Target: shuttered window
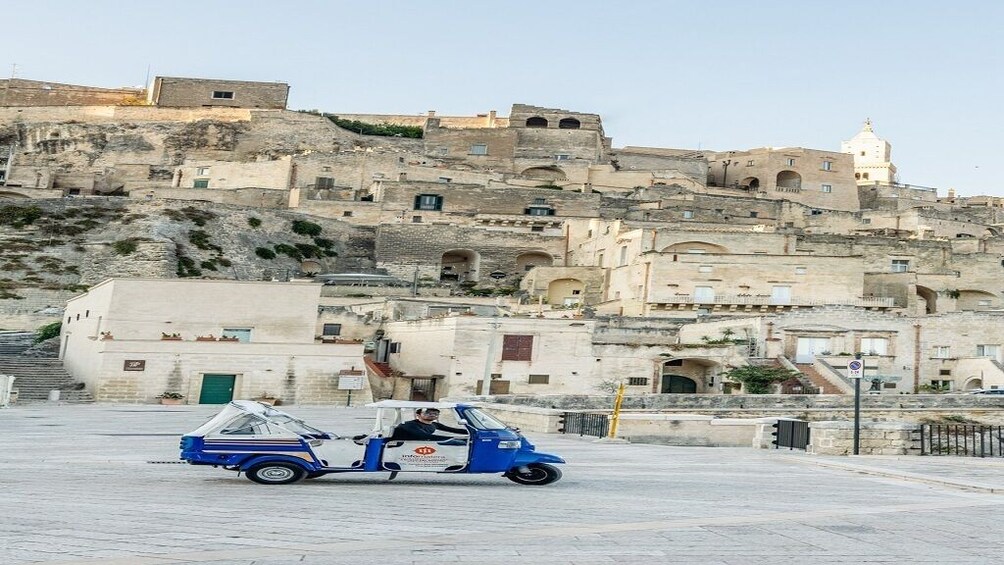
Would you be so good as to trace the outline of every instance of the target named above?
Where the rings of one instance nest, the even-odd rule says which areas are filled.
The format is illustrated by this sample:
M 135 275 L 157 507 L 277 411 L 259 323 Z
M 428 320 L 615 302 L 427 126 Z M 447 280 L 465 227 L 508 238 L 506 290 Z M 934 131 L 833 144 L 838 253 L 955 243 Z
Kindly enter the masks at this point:
M 531 361 L 533 339 L 533 335 L 505 335 L 503 341 L 502 360 L 527 361 Z

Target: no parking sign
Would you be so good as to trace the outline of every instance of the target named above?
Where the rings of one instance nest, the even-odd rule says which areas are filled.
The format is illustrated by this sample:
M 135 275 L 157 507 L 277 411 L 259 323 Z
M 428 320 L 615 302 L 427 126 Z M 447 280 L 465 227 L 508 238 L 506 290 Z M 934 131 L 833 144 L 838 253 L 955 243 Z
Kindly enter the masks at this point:
M 863 371 L 864 369 L 862 361 L 856 359 L 849 362 L 847 367 L 848 371 L 848 378 L 853 379 L 861 379 L 863 376 Z

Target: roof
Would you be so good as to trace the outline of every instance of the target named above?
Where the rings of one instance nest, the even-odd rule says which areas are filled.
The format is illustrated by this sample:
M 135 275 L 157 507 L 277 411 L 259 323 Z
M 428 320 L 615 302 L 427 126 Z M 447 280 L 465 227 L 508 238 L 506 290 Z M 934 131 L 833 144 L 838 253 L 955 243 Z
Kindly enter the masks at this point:
M 411 401 L 395 400 L 383 400 L 378 402 L 367 404 L 367 407 L 400 409 L 403 408 L 417 409 L 422 408 L 429 408 L 448 409 L 463 405 L 467 405 L 466 403 L 444 402 Z

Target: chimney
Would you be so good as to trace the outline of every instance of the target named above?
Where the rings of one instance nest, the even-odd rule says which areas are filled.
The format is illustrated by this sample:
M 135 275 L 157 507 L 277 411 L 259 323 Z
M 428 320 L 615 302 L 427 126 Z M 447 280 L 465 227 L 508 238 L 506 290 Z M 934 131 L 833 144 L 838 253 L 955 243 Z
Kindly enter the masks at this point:
M 427 112 L 427 116 L 429 117 L 433 117 L 436 115 L 436 111 L 434 110 L 428 110 Z
M 949 189 L 948 190 L 948 198 L 955 198 L 956 195 L 955 190 L 956 189 L 951 188 Z

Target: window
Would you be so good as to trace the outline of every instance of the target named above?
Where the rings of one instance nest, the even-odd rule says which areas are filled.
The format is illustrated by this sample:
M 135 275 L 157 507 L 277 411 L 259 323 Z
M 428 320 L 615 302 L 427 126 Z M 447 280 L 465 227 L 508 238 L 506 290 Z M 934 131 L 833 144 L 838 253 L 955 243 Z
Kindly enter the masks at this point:
M 788 158 L 786 161 L 786 166 L 794 166 L 795 164 L 795 159 L 793 158 Z
M 325 336 L 339 336 L 341 332 L 342 324 L 328 323 L 323 324 L 322 335 Z
M 753 166 L 754 164 L 754 160 L 749 160 L 748 159 L 747 166 Z
M 752 218 L 757 218 L 758 216 L 758 212 L 756 211 L 752 211 L 749 213 L 749 217 Z
M 342 216 L 345 217 L 352 217 L 353 215 L 353 211 L 352 211 L 347 210 L 342 212 Z
M 813 209 L 810 211 L 810 215 L 815 216 L 822 215 L 823 213 L 823 211 L 818 209 Z
M 618 266 L 625 266 L 627 263 L 627 250 L 628 252 L 627 246 L 623 246 L 620 248 L 619 255 Z
M 555 156 L 555 160 L 559 161 L 570 160 L 571 156 L 568 154 L 556 154 Z
M 224 328 L 221 335 L 225 338 L 237 338 L 238 341 L 242 343 L 249 343 L 252 329 L 248 328 Z
M 543 374 L 530 374 L 528 380 L 528 384 L 549 384 L 549 375 Z
M 698 267 L 698 272 L 701 273 L 712 273 L 713 271 L 713 266 L 709 265 L 702 265 Z
M 940 359 L 946 359 L 950 358 L 950 346 L 935 346 L 933 349 L 933 357 Z
M 533 335 L 503 335 L 502 360 L 521 361 L 530 361 L 532 354 Z
M 771 304 L 791 304 L 791 286 L 772 286 Z
M 533 216 L 544 216 L 555 215 L 555 210 L 547 206 L 531 206 L 525 209 L 525 214 Z
M 807 273 L 807 268 L 803 266 L 797 266 L 799 267 L 795 267 L 795 275 L 806 275 Z
M 939 369 L 939 375 L 942 376 L 950 376 L 951 374 L 951 369 Z
M 322 166 L 322 172 L 330 172 L 332 171 L 332 167 L 330 166 Z
M 470 146 L 470 155 L 488 155 L 488 146 L 485 144 L 474 144 Z
M 389 349 L 389 353 L 400 353 L 402 348 L 400 342 L 391 342 L 390 345 Z
M 438 177 L 438 182 L 443 183 L 450 183 L 452 180 L 452 178 L 450 177 Z
M 821 184 L 821 189 L 823 193 L 832 193 L 832 185 L 830 184 Z
M 897 259 L 891 260 L 891 268 L 892 272 L 897 273 L 908 272 L 909 268 L 909 260 Z
M 428 194 L 421 194 L 415 196 L 414 209 L 418 210 L 438 211 L 442 210 L 443 200 L 443 196 Z
M 866 152 L 865 151 L 861 151 L 860 154 L 860 156 L 865 156 L 866 154 Z
M 822 164 L 822 170 L 827 171 L 831 171 L 832 169 L 832 162 L 830 161 L 823 161 Z
M 871 338 L 861 338 L 860 351 L 866 355 L 887 355 L 888 347 L 888 340 L 885 338 Z
M 691 210 L 684 210 L 683 213 L 683 218 L 686 219 L 690 219 L 694 218 L 694 212 Z
M 208 188 L 209 183 L 209 179 L 195 179 L 193 183 L 193 187 L 196 188 Z
M 422 223 L 422 216 L 413 216 L 412 219 L 412 223 Z
M 334 179 L 329 177 L 317 177 L 315 181 L 315 187 L 318 189 L 334 189 Z
M 531 232 L 543 232 L 544 230 L 544 226 L 532 226 L 531 228 Z
M 604 254 L 601 250 L 597 255 L 597 266 L 598 266 L 602 267 L 604 263 Z
M 987 357 L 996 359 L 1000 360 L 999 354 L 1000 346 L 996 344 L 982 344 L 976 346 L 976 357 Z
M 196 170 L 196 175 L 199 176 L 208 176 L 210 172 L 210 168 L 208 167 L 197 167 Z
M 627 384 L 630 386 L 644 386 L 649 384 L 649 379 L 646 377 L 629 377 Z
M 213 99 L 231 100 L 234 99 L 234 91 L 213 91 L 212 96 Z
M 869 178 L 869 174 L 868 172 L 864 172 L 863 174 L 862 172 L 862 177 L 864 180 L 868 180 Z
M 867 225 L 867 224 L 871 224 L 871 218 L 863 218 L 861 221 L 861 223 Z

